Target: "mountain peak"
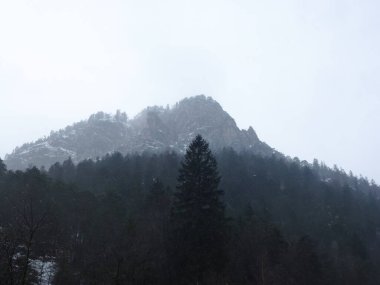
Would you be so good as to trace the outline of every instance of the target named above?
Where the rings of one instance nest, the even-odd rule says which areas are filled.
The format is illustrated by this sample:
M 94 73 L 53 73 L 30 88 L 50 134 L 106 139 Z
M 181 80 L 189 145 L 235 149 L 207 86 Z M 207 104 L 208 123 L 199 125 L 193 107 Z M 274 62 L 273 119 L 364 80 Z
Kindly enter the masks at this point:
M 211 97 L 207 97 L 204 95 L 199 95 L 192 97 L 188 97 L 183 99 L 177 103 L 176 103 L 172 109 L 174 111 L 185 111 L 190 110 L 195 112 L 198 114 L 202 113 L 204 115 L 208 113 L 222 115 L 227 115 L 229 116 L 223 109 L 221 105 L 215 100 Z
M 128 119 L 125 113 L 118 111 L 113 115 L 102 112 L 98 112 L 90 116 L 89 119 L 69 126 L 33 143 L 29 143 L 15 149 L 12 154 L 6 156 L 5 161 L 10 169 L 24 169 L 32 165 L 48 167 L 56 162 L 62 162 L 70 156 L 75 163 L 85 159 L 101 157 L 109 153 L 118 151 L 124 154 L 134 152 L 159 152 L 169 150 L 183 152 L 194 137 L 199 134 L 208 140 L 212 149 L 217 150 L 226 147 L 231 147 L 238 151 L 243 150 L 248 150 L 265 155 L 270 155 L 274 151 L 259 139 L 251 126 L 248 130 L 240 130 L 231 116 L 223 109 L 219 103 L 210 97 L 199 95 L 192 97 L 186 98 L 175 104 L 172 108 L 156 106 L 146 108 L 132 119 Z
M 210 96 L 206 96 L 202 94 L 194 96 L 190 97 L 187 97 L 181 100 L 177 103 L 176 102 L 176 106 L 179 105 L 189 104 L 195 106 L 193 105 L 199 104 L 203 106 L 212 106 L 219 107 L 221 110 L 222 108 L 218 102 L 211 97 Z

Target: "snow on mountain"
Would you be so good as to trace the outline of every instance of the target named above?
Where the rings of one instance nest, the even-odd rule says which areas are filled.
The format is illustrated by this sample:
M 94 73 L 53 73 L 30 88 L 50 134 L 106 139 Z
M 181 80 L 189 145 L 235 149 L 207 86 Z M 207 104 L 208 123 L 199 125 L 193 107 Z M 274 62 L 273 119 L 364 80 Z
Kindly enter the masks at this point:
M 115 115 L 99 112 L 91 116 L 86 120 L 74 124 L 56 132 L 52 132 L 49 136 L 32 143 L 28 143 L 16 148 L 13 152 L 5 157 L 5 161 L 9 169 L 24 169 L 33 165 L 39 167 L 43 166 L 48 167 L 56 162 L 61 162 L 70 157 L 75 162 L 90 158 L 94 159 L 117 151 L 123 153 L 160 152 L 170 150 L 180 152 L 184 152 L 187 146 L 196 135 L 200 134 L 209 142 L 212 149 L 217 150 L 226 147 L 231 147 L 238 151 L 249 150 L 264 155 L 271 155 L 274 150 L 264 143 L 260 141 L 252 127 L 247 130 L 240 130 L 231 116 L 212 98 L 201 95 L 184 99 L 176 104 L 171 108 L 155 107 L 148 107 L 132 119 L 128 119 L 127 115 L 118 111 Z

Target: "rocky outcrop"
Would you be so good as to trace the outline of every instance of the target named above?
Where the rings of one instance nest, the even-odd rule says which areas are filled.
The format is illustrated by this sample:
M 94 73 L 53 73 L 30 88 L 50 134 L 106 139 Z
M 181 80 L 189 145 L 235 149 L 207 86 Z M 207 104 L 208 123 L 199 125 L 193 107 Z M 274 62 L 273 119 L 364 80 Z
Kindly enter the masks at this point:
M 94 159 L 116 151 L 126 154 L 131 153 L 173 151 L 184 152 L 191 141 L 198 134 L 202 135 L 209 142 L 212 149 L 217 150 L 227 147 L 231 147 L 238 151 L 248 150 L 263 155 L 270 155 L 275 151 L 260 140 L 251 126 L 248 130 L 240 130 L 231 116 L 223 110 L 219 103 L 211 98 L 201 95 L 182 100 L 171 108 L 156 107 L 148 107 L 134 118 L 129 120 L 126 114 L 118 111 L 114 116 L 100 112 L 91 116 L 87 120 L 76 123 L 61 130 L 52 133 L 48 136 L 35 142 L 26 144 L 17 148 L 10 154 L 5 157 L 5 161 L 9 169 L 24 169 L 33 165 L 39 167 L 43 166 L 48 167 L 56 162 L 61 162 L 70 157 L 75 162 L 90 158 Z

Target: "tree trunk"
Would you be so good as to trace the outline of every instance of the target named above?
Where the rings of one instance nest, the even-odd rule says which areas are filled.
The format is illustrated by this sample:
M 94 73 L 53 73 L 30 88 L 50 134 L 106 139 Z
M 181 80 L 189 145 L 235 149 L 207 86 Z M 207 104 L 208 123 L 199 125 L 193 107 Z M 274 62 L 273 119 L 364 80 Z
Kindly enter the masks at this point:
M 31 249 L 34 233 L 33 231 L 32 233 L 30 233 L 29 239 L 27 245 L 27 249 L 25 265 L 24 266 L 22 278 L 21 285 L 25 285 L 27 280 L 28 269 L 29 265 L 29 261 Z

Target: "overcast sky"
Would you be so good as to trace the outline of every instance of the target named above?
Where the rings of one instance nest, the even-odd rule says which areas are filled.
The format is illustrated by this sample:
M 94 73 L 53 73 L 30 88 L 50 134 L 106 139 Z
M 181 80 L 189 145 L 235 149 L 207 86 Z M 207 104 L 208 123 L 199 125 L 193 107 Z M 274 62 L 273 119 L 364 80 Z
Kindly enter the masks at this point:
M 34 140 L 82 119 L 99 110 L 114 112 L 117 108 L 126 111 L 131 117 L 148 105 L 171 105 L 185 97 L 200 94 L 214 97 L 236 121 L 240 129 L 252 125 L 262 140 L 283 153 L 311 161 L 315 157 L 331 165 L 335 163 L 344 168 L 380 181 L 380 2 L 367 0 L 320 0 L 316 1 L 288 0 L 160 0 L 97 0 L 0 0 L 0 158 L 12 151 L 17 145 Z

